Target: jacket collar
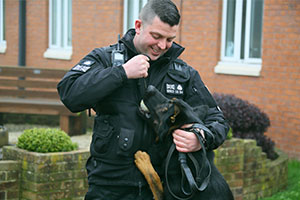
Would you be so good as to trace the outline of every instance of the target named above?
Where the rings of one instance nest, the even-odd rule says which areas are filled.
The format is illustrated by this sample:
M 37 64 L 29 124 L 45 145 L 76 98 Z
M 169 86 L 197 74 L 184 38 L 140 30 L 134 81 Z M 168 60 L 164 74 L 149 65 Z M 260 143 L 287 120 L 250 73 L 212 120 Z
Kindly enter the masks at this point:
M 126 34 L 122 37 L 120 41 L 124 43 L 127 48 L 132 52 L 127 52 L 133 56 L 138 54 L 136 49 L 133 43 L 133 39 L 135 35 L 135 29 L 129 29 Z M 163 59 L 174 60 L 181 55 L 181 54 L 184 50 L 184 47 L 183 47 L 178 44 L 174 42 L 173 41 L 172 47 L 161 57 L 157 60 Z

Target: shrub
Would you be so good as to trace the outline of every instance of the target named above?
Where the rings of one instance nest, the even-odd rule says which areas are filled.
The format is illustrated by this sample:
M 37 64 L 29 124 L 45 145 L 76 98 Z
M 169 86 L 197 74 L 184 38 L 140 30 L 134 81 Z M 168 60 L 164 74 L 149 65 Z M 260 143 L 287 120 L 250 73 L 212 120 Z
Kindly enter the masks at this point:
M 257 145 L 262 147 L 262 151 L 266 153 L 268 158 L 273 160 L 277 158 L 278 156 L 274 149 L 274 142 L 266 136 L 264 134 L 267 130 L 270 125 L 270 120 L 266 113 L 262 112 L 258 107 L 254 105 L 249 103 L 249 102 L 236 97 L 234 95 L 213 93 L 213 95 L 217 103 L 222 110 L 226 119 L 227 119 L 232 130 L 233 137 L 241 138 L 254 139 L 257 141 Z
M 27 129 L 22 133 L 18 139 L 17 146 L 19 148 L 24 149 L 29 151 L 45 153 L 50 152 L 63 152 L 70 151 L 78 149 L 78 147 L 77 143 L 73 143 L 70 138 L 65 132 L 58 129 L 48 128 L 36 128 L 32 129 Z
M 230 128 L 227 134 L 227 138 L 225 139 L 231 139 L 233 137 L 232 128 Z

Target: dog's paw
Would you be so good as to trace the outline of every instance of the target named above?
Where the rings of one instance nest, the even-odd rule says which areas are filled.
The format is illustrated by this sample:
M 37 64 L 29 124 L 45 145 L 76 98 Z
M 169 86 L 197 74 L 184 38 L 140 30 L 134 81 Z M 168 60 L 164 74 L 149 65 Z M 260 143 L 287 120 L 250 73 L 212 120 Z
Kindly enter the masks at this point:
M 137 151 L 134 156 L 135 158 L 135 163 L 139 170 L 141 171 L 148 183 L 154 196 L 154 199 L 157 200 L 162 200 L 163 198 L 163 189 L 162 184 L 160 178 L 157 173 L 154 169 L 151 163 L 150 157 L 146 152 L 138 151 Z
M 150 169 L 151 164 L 150 157 L 146 152 L 138 151 L 137 151 L 134 156 L 135 158 L 135 163 L 139 169 L 139 170 L 143 172 L 144 171 L 148 171 L 149 167 Z

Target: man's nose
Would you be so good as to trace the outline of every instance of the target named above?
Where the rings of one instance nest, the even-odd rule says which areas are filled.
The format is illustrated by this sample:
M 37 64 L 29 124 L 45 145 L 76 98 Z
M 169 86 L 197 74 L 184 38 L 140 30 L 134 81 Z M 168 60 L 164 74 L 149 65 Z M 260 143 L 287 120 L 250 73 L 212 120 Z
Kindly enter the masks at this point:
M 161 39 L 158 44 L 158 47 L 163 50 L 165 50 L 167 46 L 167 43 L 165 39 Z

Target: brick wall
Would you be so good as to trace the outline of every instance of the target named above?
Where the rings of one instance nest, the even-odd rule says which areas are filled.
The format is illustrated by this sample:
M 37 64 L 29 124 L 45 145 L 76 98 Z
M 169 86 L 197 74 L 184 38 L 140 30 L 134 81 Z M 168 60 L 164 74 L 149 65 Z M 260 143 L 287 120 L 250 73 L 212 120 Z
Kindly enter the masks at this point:
M 213 68 L 219 60 L 220 36 L 221 24 L 221 10 L 222 2 L 218 0 L 204 1 L 193 1 L 189 0 L 183 2 L 181 9 L 182 19 L 181 24 L 180 43 L 186 48 L 182 56 L 182 58 L 199 71 L 205 81 L 206 79 L 210 80 L 214 74 L 213 72 Z
M 276 143 L 276 146 L 288 153 L 290 157 L 295 157 L 300 159 L 300 67 L 300 5 L 298 0 L 272 0 L 264 1 L 262 59 L 263 61 L 261 75 L 258 77 L 253 77 L 226 75 L 214 74 L 214 68 L 219 60 L 220 52 L 222 1 L 217 0 L 211 1 L 199 1 L 185 0 L 182 6 L 181 43 L 186 49 L 182 57 L 191 65 L 195 67 L 200 73 L 202 78 L 209 88 L 211 92 L 233 94 L 254 104 L 267 113 L 271 121 L 271 126 L 266 134 Z
M 261 147 L 258 147 L 255 140 L 243 140 L 234 138 L 226 141 L 223 145 L 215 151 L 215 164 L 228 183 L 234 195 L 235 200 L 254 200 L 270 196 L 273 194 L 282 190 L 287 186 L 287 176 L 288 172 L 287 169 L 288 159 L 286 155 L 279 152 L 279 158 L 274 161 L 267 159 L 266 154 L 262 152 Z
M 19 199 L 20 179 L 20 168 L 21 164 L 17 161 L 9 160 L 0 160 L 0 199 L 3 200 L 17 200 Z
M 5 7 L 6 17 L 5 15 L 6 24 L 5 37 L 6 35 L 7 46 L 6 53 L 2 54 L 1 52 L 0 55 L 0 64 L 3 65 L 17 65 L 18 63 L 18 24 L 19 10 L 18 1 L 5 1 Z
M 257 106 L 269 115 L 271 122 L 267 135 L 276 142 L 276 146 L 288 153 L 292 157 L 300 158 L 300 72 L 300 34 L 299 30 L 300 22 L 300 8 L 298 0 L 270 0 L 264 1 L 262 59 L 263 59 L 261 75 L 257 77 L 236 76 L 215 74 L 214 69 L 220 58 L 222 0 L 201 1 L 187 0 L 174 0 L 183 15 L 176 41 L 187 48 L 181 57 L 200 72 L 203 80 L 212 92 L 232 94 L 249 101 Z M 48 47 L 48 1 L 40 0 L 27 0 L 27 50 L 26 60 L 28 66 L 36 66 L 48 68 L 70 68 L 95 47 L 105 46 L 116 42 L 118 34 L 122 34 L 123 11 L 123 0 L 104 0 L 100 1 L 88 0 L 73 0 L 73 22 L 72 29 L 73 55 L 70 61 L 50 59 L 44 59 L 43 54 Z M 16 65 L 18 56 L 18 1 L 6 1 L 6 24 L 7 52 L 0 55 L 0 65 Z
M 264 25 L 263 30 L 264 39 L 263 42 L 263 68 L 262 75 L 263 83 L 261 89 L 263 93 L 260 98 L 259 106 L 265 109 L 270 116 L 272 125 L 268 133 L 275 141 L 277 146 L 287 152 L 291 156 L 300 158 L 300 83 L 300 5 L 298 0 L 282 1 L 265 1 Z
M 16 160 L 21 162 L 19 171 L 14 174 L 21 174 L 20 183 L 20 199 L 37 200 L 44 199 L 42 200 L 55 199 L 82 199 L 86 193 L 88 188 L 87 181 L 87 176 L 85 167 L 86 161 L 89 156 L 88 150 L 79 150 L 70 152 L 56 153 L 42 153 L 30 152 L 10 146 L 3 147 L 3 158 L 6 160 Z M 2 188 L 8 193 L 14 189 L 16 190 L 15 185 L 3 184 Z M 0 167 L 5 166 L 2 162 L 13 162 L 11 161 L 0 161 Z M 9 168 L 6 168 L 4 173 L 8 174 Z
M 123 12 L 123 3 L 119 0 L 104 0 L 100 1 L 88 0 L 73 0 L 72 9 L 72 43 L 73 51 L 72 60 L 66 60 L 48 59 L 43 57 L 44 52 L 48 49 L 48 30 L 49 32 L 48 21 L 49 5 L 48 1 L 40 0 L 27 0 L 26 3 L 27 22 L 26 27 L 26 66 L 36 66 L 48 68 L 62 68 L 69 69 L 74 65 L 84 56 L 96 47 L 104 46 L 117 41 L 117 35 L 122 32 Z M 0 65 L 18 65 L 18 18 L 19 6 L 18 1 L 6 1 L 6 32 L 7 50 L 5 54 L 0 54 Z
M 87 178 L 85 164 L 89 154 L 89 150 L 81 150 L 69 152 L 55 153 L 40 153 L 30 152 L 10 146 L 6 146 L 3 150 L 3 156 L 5 160 L 0 161 L 0 199 L 18 199 L 19 194 L 21 199 L 28 199 L 32 200 L 41 199 L 82 199 L 87 191 Z M 283 189 L 287 186 L 287 156 L 281 153 L 279 158 L 273 161 L 266 158 L 266 154 L 262 152 L 261 147 L 256 146 L 255 140 L 243 140 L 234 138 L 226 141 L 223 145 L 215 151 L 215 164 L 227 181 L 233 193 L 236 200 L 255 200 L 260 198 L 269 196 Z M 20 178 L 19 174 L 23 175 Z
M 95 48 L 108 45 L 112 43 L 116 43 L 118 34 L 122 34 L 123 10 L 123 6 L 122 1 L 118 0 L 103 0 L 99 1 L 87 0 L 88 1 L 74 0 L 73 3 L 73 25 L 72 29 L 73 33 L 73 44 L 74 62 L 76 63 L 84 56 L 89 52 Z

